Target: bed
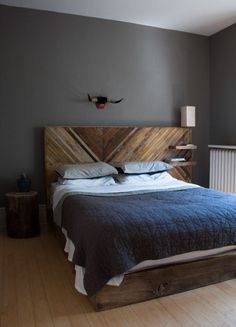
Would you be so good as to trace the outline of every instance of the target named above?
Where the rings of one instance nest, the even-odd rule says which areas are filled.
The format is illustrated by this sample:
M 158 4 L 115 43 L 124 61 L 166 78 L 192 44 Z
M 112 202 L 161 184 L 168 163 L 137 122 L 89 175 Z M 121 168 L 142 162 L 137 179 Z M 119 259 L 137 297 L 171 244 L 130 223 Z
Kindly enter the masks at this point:
M 127 190 L 119 191 L 114 197 L 114 187 L 110 194 L 103 194 L 95 189 L 89 194 L 74 191 L 63 186 L 55 192 L 58 198 L 57 202 L 54 206 L 54 211 L 62 212 L 67 222 L 63 227 L 64 234 L 67 240 L 67 249 L 70 258 L 75 257 L 80 259 L 73 262 L 77 268 L 76 277 L 85 278 L 86 292 L 97 310 L 101 310 L 146 300 L 206 285 L 235 277 L 236 273 L 235 255 L 236 229 L 236 199 L 234 195 L 213 194 L 208 190 L 190 184 L 186 185 L 175 180 L 178 185 L 176 189 L 156 189 L 150 188 L 144 192 L 136 189 L 136 194 L 121 195 Z M 56 180 L 55 169 L 59 164 L 81 162 L 91 162 L 102 161 L 113 162 L 139 160 L 145 161 L 152 160 L 164 160 L 170 157 L 173 145 L 191 143 L 191 129 L 186 128 L 130 127 L 60 127 L 46 127 L 45 134 L 45 157 L 46 179 L 48 199 L 48 212 L 51 213 L 52 203 L 49 190 L 52 182 Z M 135 239 L 139 230 L 134 228 L 141 209 L 135 210 L 138 202 L 143 209 L 147 202 L 145 219 L 149 219 L 149 235 L 142 235 L 139 244 L 144 244 L 144 249 L 151 254 L 151 262 L 146 263 L 147 253 L 142 253 L 142 249 L 136 254 L 129 250 L 131 246 L 128 238 L 121 242 L 127 228 L 126 220 L 130 222 L 130 226 L 136 231 L 133 235 Z M 87 277 L 82 268 L 86 266 L 85 257 L 74 255 L 76 251 L 81 253 L 85 250 L 77 244 L 76 233 L 81 233 L 81 223 L 85 228 L 80 236 L 80 240 L 85 237 L 92 240 L 87 244 L 95 244 L 96 251 L 91 254 L 92 261 L 87 259 Z M 114 240 L 120 250 L 125 243 L 125 251 L 118 253 L 115 262 L 119 261 L 119 257 L 126 257 L 116 268 L 112 262 L 116 256 L 117 248 L 112 250 L 107 241 L 106 237 L 96 239 L 97 231 L 104 233 L 109 225 L 108 235 Z M 151 217 L 156 207 L 162 218 L 166 215 L 165 219 L 160 221 L 163 227 L 156 230 L 160 233 L 151 236 L 158 237 L 159 242 L 150 242 L 149 238 L 155 228 Z M 191 166 L 178 166 L 171 170 L 172 176 L 190 182 L 191 178 Z M 204 209 L 208 206 L 210 211 L 214 210 L 214 216 L 218 219 L 216 224 L 209 221 L 208 233 L 211 232 L 211 237 L 202 233 L 205 216 Z M 106 266 L 108 262 L 103 262 L 105 256 L 104 248 L 109 249 L 111 253 L 109 261 L 111 265 L 99 280 L 98 266 Z M 80 225 L 74 225 L 76 212 L 72 208 L 82 212 Z M 182 214 L 180 205 L 184 199 L 190 214 Z M 187 229 L 192 238 L 183 239 L 178 233 Z M 202 216 L 195 218 L 197 208 L 204 201 Z M 118 277 L 118 281 L 107 284 L 114 276 Z M 86 229 L 86 224 L 89 220 L 93 229 Z M 119 211 L 122 206 L 126 208 L 130 207 L 129 211 Z M 97 212 L 99 219 L 95 219 L 92 213 Z M 168 229 L 166 223 L 172 217 Z M 216 236 L 216 229 L 220 230 L 220 234 Z M 185 153 L 190 159 L 192 153 Z M 146 265 L 136 266 L 144 261 Z M 169 174 L 168 180 L 173 183 Z M 108 208 L 112 211 L 106 214 Z M 114 214 L 118 212 L 119 219 Z M 189 251 L 195 254 L 189 256 Z M 82 293 L 84 289 L 78 286 Z M 157 247 L 152 244 L 160 243 Z M 159 262 L 154 261 L 157 256 Z M 97 274 L 91 274 L 97 270 Z M 177 252 L 172 249 L 178 248 Z M 116 284 L 120 286 L 110 286 Z M 224 206 L 228 203 L 229 207 Z

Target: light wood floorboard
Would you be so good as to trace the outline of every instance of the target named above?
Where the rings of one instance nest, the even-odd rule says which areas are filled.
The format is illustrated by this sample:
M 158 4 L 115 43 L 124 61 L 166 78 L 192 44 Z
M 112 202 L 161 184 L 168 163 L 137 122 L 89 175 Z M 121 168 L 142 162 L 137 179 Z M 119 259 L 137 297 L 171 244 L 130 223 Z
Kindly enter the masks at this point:
M 53 234 L 45 228 L 39 237 L 28 239 L 12 239 L 7 237 L 4 230 L 0 230 L 0 327 L 45 327 L 140 327 L 168 327 L 227 326 L 236 326 L 236 279 L 195 290 L 125 307 L 102 312 L 95 312 L 85 296 L 78 293 L 74 288 L 74 271 Z

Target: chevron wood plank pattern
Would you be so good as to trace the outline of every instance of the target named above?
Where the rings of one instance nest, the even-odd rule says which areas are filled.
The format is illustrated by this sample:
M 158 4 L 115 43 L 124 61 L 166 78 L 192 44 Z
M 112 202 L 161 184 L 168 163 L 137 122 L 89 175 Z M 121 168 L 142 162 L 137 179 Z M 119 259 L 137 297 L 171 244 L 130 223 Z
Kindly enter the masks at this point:
M 129 127 L 131 128 L 117 128 L 113 127 L 111 128 L 104 128 L 103 139 L 103 160 L 106 161 L 113 161 L 114 163 L 114 156 L 116 156 L 125 146 L 126 142 L 130 139 L 134 139 L 137 128 Z
M 192 166 L 179 166 L 175 167 L 170 172 L 170 173 L 172 176 L 178 179 L 190 182 L 192 178 Z
M 47 196 L 49 204 L 49 198 L 50 184 L 56 180 L 56 176 L 55 169 L 61 164 L 80 163 L 102 161 L 113 163 L 123 161 L 137 161 L 166 160 L 174 155 L 185 155 L 188 161 L 192 159 L 192 151 L 188 151 L 168 149 L 170 145 L 188 144 L 192 142 L 192 131 L 190 128 L 172 127 L 133 127 L 129 126 L 125 127 L 104 126 L 52 126 L 45 128 L 45 169 Z M 179 166 L 173 168 L 171 171 L 172 176 L 190 182 L 192 175 L 192 166 Z
M 80 144 L 84 144 L 84 150 L 88 152 L 88 154 L 92 157 L 97 161 L 102 160 L 103 156 L 103 129 L 101 128 L 92 127 L 88 128 L 79 127 L 77 128 L 67 128 L 66 130 L 70 133 L 76 135 L 77 135 L 77 139 Z

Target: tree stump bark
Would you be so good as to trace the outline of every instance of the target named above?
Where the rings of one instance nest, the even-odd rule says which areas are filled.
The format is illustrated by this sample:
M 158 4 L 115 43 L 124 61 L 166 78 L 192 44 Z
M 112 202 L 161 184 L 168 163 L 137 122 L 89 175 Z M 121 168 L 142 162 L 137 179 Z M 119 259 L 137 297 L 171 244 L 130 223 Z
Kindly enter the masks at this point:
M 30 192 L 11 192 L 6 194 L 7 205 L 6 209 L 7 215 L 7 232 L 8 236 L 15 238 L 25 238 L 32 237 L 40 233 L 40 228 L 39 222 L 38 203 L 38 196 L 37 192 L 32 191 Z

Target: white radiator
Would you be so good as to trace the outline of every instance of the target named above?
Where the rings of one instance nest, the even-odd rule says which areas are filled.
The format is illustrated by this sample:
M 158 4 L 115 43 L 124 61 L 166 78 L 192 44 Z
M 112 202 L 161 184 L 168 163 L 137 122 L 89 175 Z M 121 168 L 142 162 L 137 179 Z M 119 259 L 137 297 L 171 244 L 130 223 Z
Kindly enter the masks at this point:
M 209 145 L 210 151 L 210 180 L 209 184 L 210 188 L 221 191 L 228 192 L 236 194 L 236 146 L 227 146 Z

